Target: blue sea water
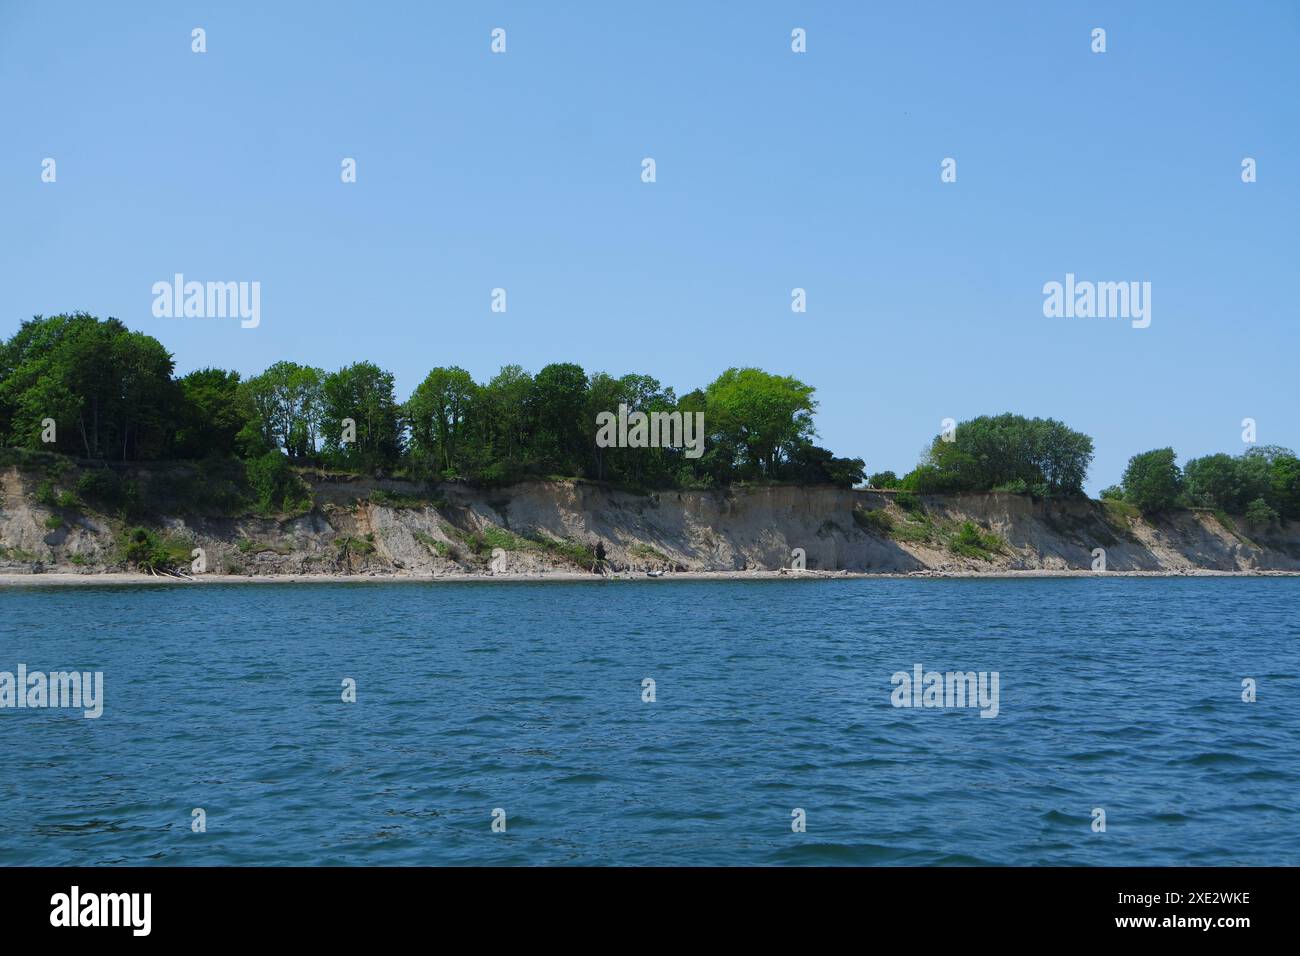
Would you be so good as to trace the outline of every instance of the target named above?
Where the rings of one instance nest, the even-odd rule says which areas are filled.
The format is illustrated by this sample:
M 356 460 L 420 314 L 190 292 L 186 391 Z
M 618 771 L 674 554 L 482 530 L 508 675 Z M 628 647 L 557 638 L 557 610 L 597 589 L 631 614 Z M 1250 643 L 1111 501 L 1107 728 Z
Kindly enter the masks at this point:
M 398 583 L 22 588 L 0 592 L 0 671 L 102 670 L 105 713 L 91 721 L 71 710 L 0 709 L 0 864 L 623 864 L 873 864 L 1300 865 L 1300 578 L 1026 579 L 422 584 Z M 891 674 L 927 669 L 999 672 L 999 715 L 988 720 L 975 709 L 896 709 Z M 1242 702 L 1242 679 L 1256 680 L 1258 700 Z M 357 703 L 342 702 L 343 679 L 356 680 Z M 193 809 L 206 811 L 206 833 L 191 830 Z M 791 830 L 794 809 L 806 811 L 806 833 Z M 1106 832 L 1093 832 L 1094 807 L 1106 811 Z M 643 678 L 655 680 L 655 702 L 643 702 Z M 505 810 L 506 832 L 491 829 L 495 808 Z

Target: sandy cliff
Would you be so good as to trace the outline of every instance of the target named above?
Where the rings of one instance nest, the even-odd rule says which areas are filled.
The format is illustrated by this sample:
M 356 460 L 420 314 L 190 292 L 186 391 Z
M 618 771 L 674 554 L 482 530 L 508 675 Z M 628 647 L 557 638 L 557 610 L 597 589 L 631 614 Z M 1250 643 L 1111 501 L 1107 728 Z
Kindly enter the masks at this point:
M 245 575 L 355 574 L 452 575 L 586 570 L 599 540 L 611 567 L 624 570 L 737 571 L 788 568 L 794 548 L 804 550 L 807 569 L 883 573 L 1090 569 L 1100 547 L 1110 571 L 1300 571 L 1300 526 L 1249 532 L 1242 520 L 1185 510 L 1147 521 L 1130 510 L 1090 500 L 1046 501 L 1008 494 L 925 496 L 914 502 L 891 493 L 818 487 L 764 487 L 634 494 L 584 482 L 534 481 L 491 490 L 450 483 L 431 488 L 401 481 L 310 475 L 315 506 L 306 513 L 282 518 L 205 516 L 194 513 L 161 513 L 129 522 L 152 527 L 177 555 L 201 547 L 210 572 Z M 120 537 L 127 523 L 86 505 L 61 507 L 37 502 L 40 478 L 11 467 L 0 470 L 0 574 L 124 571 Z M 168 484 L 185 480 L 184 466 L 159 466 L 139 475 L 144 501 L 166 501 Z

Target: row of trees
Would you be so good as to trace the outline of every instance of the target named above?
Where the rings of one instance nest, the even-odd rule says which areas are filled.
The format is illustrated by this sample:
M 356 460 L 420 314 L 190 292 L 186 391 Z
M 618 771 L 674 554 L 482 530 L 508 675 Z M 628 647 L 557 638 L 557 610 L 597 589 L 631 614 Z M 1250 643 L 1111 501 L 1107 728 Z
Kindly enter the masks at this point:
M 246 381 L 237 372 L 208 368 L 175 378 L 173 358 L 155 338 L 128 330 L 120 321 L 79 313 L 31 319 L 0 347 L 0 445 L 57 451 L 88 459 L 243 459 L 250 475 L 272 500 L 293 493 L 290 465 L 322 466 L 363 473 L 403 474 L 413 478 L 505 482 L 531 476 L 577 476 L 647 487 L 718 486 L 737 481 L 783 481 L 850 486 L 864 481 L 863 460 L 840 458 L 814 444 L 815 389 L 795 379 L 750 368 L 729 368 L 705 388 L 679 396 L 649 375 L 588 374 L 575 363 L 554 363 L 533 374 L 514 364 L 482 384 L 458 366 L 434 368 L 403 403 L 396 398 L 393 375 L 368 361 L 331 372 L 283 360 Z M 1093 455 L 1093 440 L 1055 420 L 1006 414 L 969 419 L 934 437 L 916 468 L 900 479 L 891 472 L 872 474 L 869 484 L 929 493 L 1001 490 L 1046 495 L 1080 495 Z M 1261 446 L 1236 457 L 1220 454 L 1191 460 L 1180 470 L 1173 449 L 1156 449 L 1131 458 L 1120 486 L 1104 490 L 1103 497 L 1125 499 L 1146 512 L 1197 505 L 1253 516 L 1252 523 L 1300 518 L 1300 460 L 1288 449 Z M 632 411 L 704 413 L 704 454 L 690 459 L 681 448 L 602 448 L 596 445 L 596 415 L 624 405 Z
M 814 389 L 795 379 L 750 368 L 728 370 L 706 387 L 679 396 L 649 375 L 589 374 L 573 363 L 550 364 L 533 375 L 516 365 L 506 366 L 487 383 L 476 383 L 466 370 L 453 366 L 434 368 L 403 403 L 396 398 L 393 375 L 368 361 L 332 372 L 283 360 L 246 381 L 236 372 L 210 368 L 175 377 L 172 357 L 155 338 L 128 330 L 120 321 L 79 314 L 33 318 L 0 347 L 0 445 L 60 451 L 77 457 L 126 460 L 237 457 L 274 471 L 290 464 L 325 466 L 349 471 L 497 482 L 532 476 L 576 476 L 656 487 L 720 485 L 745 479 L 850 485 L 863 481 L 863 461 L 836 457 L 814 444 Z M 595 441 L 597 412 L 616 410 L 621 403 L 633 411 L 703 412 L 706 431 L 703 456 L 688 459 L 681 448 L 599 448 Z M 55 423 L 53 444 L 47 442 L 50 420 Z
M 1235 514 L 1244 514 L 1251 525 L 1257 527 L 1275 524 L 1281 519 L 1300 520 L 1300 459 L 1289 449 L 1273 446 L 1257 446 L 1236 457 L 1225 454 L 1216 454 L 1190 460 L 1180 469 L 1173 448 L 1156 449 L 1131 457 L 1119 486 L 1105 489 L 1101 497 L 1126 500 L 1148 514 L 1178 507 L 1207 507 Z
M 1080 495 L 1093 457 L 1093 440 L 1053 419 L 1027 418 L 1009 413 L 997 416 L 982 416 L 957 424 L 934 438 L 918 466 L 900 480 L 891 471 L 871 475 L 870 484 L 874 487 L 897 487 L 924 493 L 1001 490 L 1042 495 Z

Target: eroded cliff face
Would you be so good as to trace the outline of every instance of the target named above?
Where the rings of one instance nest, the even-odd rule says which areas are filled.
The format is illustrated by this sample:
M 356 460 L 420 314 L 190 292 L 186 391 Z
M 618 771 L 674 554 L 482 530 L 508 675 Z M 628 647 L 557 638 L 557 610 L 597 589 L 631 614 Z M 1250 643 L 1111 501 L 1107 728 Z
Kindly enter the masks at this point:
M 1300 570 L 1300 527 L 1294 523 L 1268 532 L 1247 532 L 1240 518 L 1225 525 L 1211 513 L 1182 511 L 1147 521 L 1121 508 L 1090 500 L 1046 501 L 1010 494 L 920 496 L 919 505 L 890 493 L 817 487 L 762 487 L 712 491 L 669 491 L 638 495 L 584 482 L 529 482 L 491 490 L 450 483 L 431 488 L 401 481 L 310 475 L 315 506 L 305 514 L 284 518 L 200 516 L 164 513 L 131 521 L 154 529 L 177 555 L 203 548 L 209 572 L 257 575 L 321 573 L 441 575 L 589 570 L 598 541 L 611 568 L 628 570 L 733 571 L 789 568 L 794 550 L 802 548 L 808 570 L 896 573 L 1090 569 L 1100 547 L 1110 571 Z M 37 503 L 38 479 L 12 467 L 0 472 L 0 573 L 126 571 L 120 544 L 124 523 L 85 505 L 70 507 Z M 160 465 L 142 477 L 143 501 L 166 500 L 164 489 L 180 473 Z M 963 548 L 959 532 L 967 521 L 980 533 L 980 545 Z

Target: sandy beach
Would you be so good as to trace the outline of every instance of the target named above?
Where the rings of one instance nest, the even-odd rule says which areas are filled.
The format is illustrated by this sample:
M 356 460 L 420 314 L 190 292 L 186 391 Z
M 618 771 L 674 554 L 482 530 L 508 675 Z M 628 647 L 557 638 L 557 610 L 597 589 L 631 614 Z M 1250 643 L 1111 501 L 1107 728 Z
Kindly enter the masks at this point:
M 206 574 L 185 578 L 124 572 L 0 574 L 0 587 L 131 586 L 160 584 L 179 586 L 224 584 L 417 583 L 452 583 L 587 582 L 631 581 L 826 580 L 925 578 L 998 578 L 1002 579 L 1100 577 L 1235 577 L 1300 576 L 1300 572 L 1267 570 L 1229 571 L 1195 569 L 1181 570 L 1095 572 L 1081 569 L 1031 569 L 981 572 L 928 570 L 906 573 L 875 573 L 807 570 L 803 571 L 777 570 L 672 572 L 653 578 L 643 572 L 623 572 L 601 575 L 579 572 L 553 571 L 516 574 L 353 574 L 243 575 Z

